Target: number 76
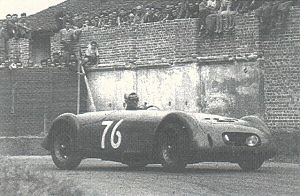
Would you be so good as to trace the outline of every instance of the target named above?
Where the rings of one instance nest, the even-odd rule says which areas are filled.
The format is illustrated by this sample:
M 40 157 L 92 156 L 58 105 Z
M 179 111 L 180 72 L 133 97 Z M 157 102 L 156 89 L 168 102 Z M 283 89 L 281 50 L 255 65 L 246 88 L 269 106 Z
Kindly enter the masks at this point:
M 122 137 L 120 132 L 117 129 L 121 124 L 124 120 L 123 119 L 117 122 L 115 126 L 114 126 L 112 130 L 110 139 L 111 145 L 114 149 L 116 149 L 120 146 Z M 102 125 L 106 126 L 103 132 L 101 142 L 101 148 L 104 149 L 105 149 L 105 138 L 108 131 L 111 126 L 112 126 L 113 122 L 114 121 L 104 121 L 103 120 Z M 115 135 L 118 139 L 116 143 L 115 141 Z

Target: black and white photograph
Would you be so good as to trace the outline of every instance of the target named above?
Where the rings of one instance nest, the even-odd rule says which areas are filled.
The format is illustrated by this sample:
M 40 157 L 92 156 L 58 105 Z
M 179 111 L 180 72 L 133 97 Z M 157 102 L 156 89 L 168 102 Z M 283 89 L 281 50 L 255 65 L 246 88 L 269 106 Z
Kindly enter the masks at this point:
M 0 196 L 296 196 L 300 195 L 300 0 L 0 0 Z

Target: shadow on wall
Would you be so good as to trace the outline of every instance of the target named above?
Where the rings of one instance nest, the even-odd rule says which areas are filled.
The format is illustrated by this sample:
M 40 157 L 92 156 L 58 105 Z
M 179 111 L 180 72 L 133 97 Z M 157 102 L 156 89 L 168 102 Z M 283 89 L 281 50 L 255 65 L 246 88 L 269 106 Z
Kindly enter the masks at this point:
M 202 112 L 221 115 L 235 117 L 239 118 L 243 116 L 255 114 L 257 115 L 261 114 L 259 93 L 260 89 L 260 81 L 259 70 L 256 64 L 246 64 L 242 66 L 233 64 L 229 65 L 203 66 L 201 71 L 202 81 L 201 97 L 200 106 Z

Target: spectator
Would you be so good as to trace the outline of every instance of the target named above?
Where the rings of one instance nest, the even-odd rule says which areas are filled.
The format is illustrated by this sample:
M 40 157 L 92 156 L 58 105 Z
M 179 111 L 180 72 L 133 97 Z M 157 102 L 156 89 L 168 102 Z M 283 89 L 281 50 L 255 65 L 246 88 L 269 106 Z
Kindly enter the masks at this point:
M 217 2 L 219 1 L 215 0 L 207 0 L 207 8 L 211 10 L 213 12 L 217 12 L 215 11 L 219 8 L 216 7 L 218 7 Z
M 60 42 L 62 45 L 62 50 L 64 55 L 64 59 L 67 64 L 69 63 L 70 54 L 73 52 L 73 44 L 75 32 L 70 23 L 70 22 L 67 21 L 66 23 L 66 27 L 65 28 L 60 30 Z
M 95 27 L 99 27 L 99 23 L 100 17 L 97 15 L 95 15 L 94 19 L 95 21 L 94 27 L 95 25 Z
M 211 14 L 210 10 L 207 7 L 207 2 L 208 1 L 204 0 L 199 4 L 199 10 L 200 26 L 200 33 L 203 33 L 205 29 L 205 25 L 206 17 L 210 14 Z
M 73 24 L 73 21 L 74 15 L 66 10 L 66 7 L 62 7 L 64 8 L 60 11 L 56 13 L 55 17 L 56 23 L 58 30 L 63 29 L 66 25 L 67 22 L 71 24 Z
M 191 3 L 188 3 L 187 9 L 186 18 L 198 18 L 199 16 L 199 4 L 194 3 L 190 2 Z
M 88 19 L 86 19 L 83 24 L 82 29 L 84 30 L 88 30 L 90 28 L 91 24 L 90 20 Z
M 179 9 L 177 17 L 179 19 L 185 18 L 186 17 L 188 13 L 187 8 L 188 10 L 187 6 L 188 8 L 188 1 L 186 0 L 183 1 L 185 2 L 179 2 L 178 5 L 178 9 Z
M 29 59 L 27 63 L 27 67 L 30 68 L 32 68 L 34 65 L 33 61 L 30 59 Z
M 42 61 L 41 59 L 40 65 L 38 65 L 39 68 L 43 67 L 47 67 L 47 59 L 43 59 Z
M 8 36 L 7 30 L 4 25 L 4 22 L 0 21 L 0 56 L 4 56 L 2 57 L 6 58 L 7 45 L 7 41 L 9 38 L 9 34 Z
M 282 22 L 285 21 L 286 21 L 291 5 L 295 2 L 292 1 L 280 1 L 280 5 L 278 7 L 278 12 L 279 18 Z M 299 0 L 298 3 L 300 2 Z
M 69 65 L 68 66 L 69 69 L 74 72 L 77 72 L 78 68 L 78 62 L 73 60 L 71 60 Z
M 117 21 L 117 19 L 118 15 L 116 11 L 115 11 L 111 13 L 109 20 L 109 26 L 112 27 L 118 26 Z
M 162 18 L 161 12 L 160 8 L 153 8 L 155 7 L 152 8 L 153 12 L 153 22 L 157 22 L 161 20 Z
M 17 64 L 20 62 L 18 58 L 19 57 L 12 57 L 11 62 L 9 62 L 9 64 L 8 68 L 11 70 L 16 69 L 17 68 Z
M 167 5 L 165 11 L 165 15 L 163 19 L 162 20 L 162 21 L 169 20 L 174 20 L 175 18 L 175 16 L 173 14 L 172 9 L 173 11 L 173 6 L 171 5 Z
M 61 68 L 61 64 L 57 62 L 57 63 L 52 62 L 51 65 L 51 67 L 54 67 Z
M 64 67 L 62 68 L 66 67 L 66 63 L 65 62 L 62 62 L 60 63 L 61 67 Z
M 5 62 L 1 62 L 0 67 L 1 68 L 5 68 L 6 66 Z
M 142 6 L 137 6 L 135 9 L 134 17 L 133 22 L 135 24 L 140 24 L 142 21 L 142 16 L 143 18 L 142 14 L 143 16 L 142 10 Z
M 275 3 L 269 0 L 266 0 L 259 9 L 257 9 L 255 14 L 258 18 L 261 24 L 261 30 L 267 32 L 265 31 L 269 31 L 271 27 L 273 19 L 272 18 L 273 13 L 272 9 L 274 4 L 272 3 Z
M 88 45 L 88 47 L 85 52 L 85 56 L 84 56 L 82 64 L 83 66 L 86 65 L 94 65 L 98 64 L 99 60 L 99 54 L 98 49 L 97 42 L 93 41 Z
M 21 62 L 17 62 L 16 65 L 17 68 L 23 68 L 23 64 Z
M 17 25 L 18 21 L 18 16 L 17 14 L 13 14 L 10 21 L 11 31 L 12 29 L 12 35 L 15 39 L 19 39 L 20 37 L 20 33 L 19 29 Z
M 14 36 L 14 23 L 12 22 L 12 18 L 11 14 L 7 14 L 6 17 L 6 27 L 9 38 L 15 37 Z
M 127 20 L 128 20 L 128 16 L 126 16 L 126 12 L 124 8 L 121 8 L 119 11 L 119 13 L 117 17 L 117 25 L 120 26 L 125 25 Z
M 150 7 L 146 7 L 144 16 L 142 18 L 142 23 L 147 23 L 152 22 L 152 16 L 153 18 L 152 13 Z
M 20 37 L 24 38 L 31 39 L 31 30 L 28 26 L 26 13 L 22 13 L 21 16 L 21 18 L 19 20 L 16 24 L 19 30 L 18 31 L 20 35 Z
M 134 21 L 135 17 L 135 16 L 131 11 L 131 14 L 130 12 L 128 16 L 128 20 L 127 24 L 130 25 L 134 24 L 135 19 Z
M 54 67 L 54 65 L 51 58 L 47 58 L 47 62 L 46 60 L 47 64 L 47 67 Z
M 217 27 L 217 21 L 218 13 L 217 11 L 220 7 L 220 1 L 214 0 L 208 0 L 207 3 L 206 7 L 208 10 L 210 14 L 206 17 L 206 34 L 212 35 L 219 27 Z
M 93 17 L 90 22 L 92 27 L 98 27 L 98 21 L 94 18 L 96 17 Z
M 224 29 L 223 21 L 224 16 L 226 20 L 226 26 L 225 28 L 230 29 L 228 28 L 232 29 L 234 25 L 233 16 L 233 12 L 231 11 L 232 1 L 230 0 L 221 0 L 220 3 L 220 7 L 219 11 L 217 15 L 216 26 L 216 30 L 215 32 L 220 34 L 221 33 L 222 33 Z
M 83 20 L 83 19 L 82 15 L 78 14 L 74 14 L 73 22 L 74 26 L 76 26 L 80 28 L 82 28 L 83 22 L 82 24 Z
M 99 28 L 103 28 L 105 23 L 104 19 L 105 21 L 105 14 L 103 13 L 101 13 L 99 18 L 98 25 Z
M 72 53 L 70 56 L 70 61 L 78 61 L 76 56 L 75 53 Z
M 56 53 L 53 53 L 52 58 L 53 58 L 52 62 L 55 63 L 61 63 L 61 57 L 59 53 L 58 52 L 54 52 Z

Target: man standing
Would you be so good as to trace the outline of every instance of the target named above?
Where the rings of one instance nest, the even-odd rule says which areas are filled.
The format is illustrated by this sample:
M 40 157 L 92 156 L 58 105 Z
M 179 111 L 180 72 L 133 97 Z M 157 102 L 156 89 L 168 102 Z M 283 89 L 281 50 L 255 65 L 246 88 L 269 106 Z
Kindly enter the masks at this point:
M 21 37 L 24 38 L 30 39 L 31 37 L 31 30 L 28 26 L 26 13 L 22 13 L 21 16 L 21 17 L 17 23 L 16 23 L 18 26 L 20 34 Z
M 72 54 L 73 52 L 73 44 L 75 31 L 72 27 L 69 21 L 66 21 L 66 23 L 65 28 L 61 29 L 60 32 L 60 42 L 62 45 L 62 50 L 64 58 L 64 60 L 66 63 L 67 65 L 69 62 L 71 52 Z
M 6 46 L 7 41 L 9 38 L 7 31 L 7 30 L 4 25 L 4 24 L 1 20 L 0 23 L 0 56 L 4 58 L 5 60 L 6 58 L 7 44 Z

